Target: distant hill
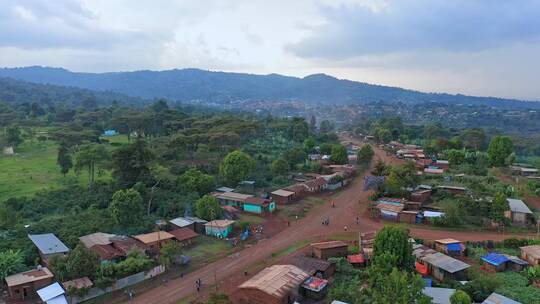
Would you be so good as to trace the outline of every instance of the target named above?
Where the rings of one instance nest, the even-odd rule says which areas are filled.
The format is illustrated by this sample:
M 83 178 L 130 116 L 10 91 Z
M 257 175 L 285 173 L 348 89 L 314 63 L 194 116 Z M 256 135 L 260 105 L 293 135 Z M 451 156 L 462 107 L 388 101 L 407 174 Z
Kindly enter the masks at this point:
M 412 103 L 435 102 L 458 104 L 467 104 L 484 105 L 511 108 L 533 108 L 540 109 L 540 102 L 534 102 L 488 97 L 478 97 L 437 93 L 426 93 L 394 87 L 382 86 L 340 79 L 322 74 L 311 75 L 303 78 L 289 77 L 276 74 L 264 75 L 205 71 L 197 69 L 189 69 L 158 71 L 147 71 L 100 73 L 78 73 L 59 68 L 37 67 L 27 67 L 23 68 L 0 68 L 0 77 L 8 77 L 31 82 L 83 88 L 100 91 L 109 91 L 149 99 L 162 97 L 173 100 L 211 102 L 221 104 L 242 100 L 299 100 L 307 102 L 329 104 L 341 104 L 362 103 L 378 101 Z
M 20 80 L 16 80 L 11 78 L 0 78 L 0 102 L 6 102 L 11 104 L 30 103 L 35 102 L 44 105 L 55 105 L 59 103 L 63 103 L 72 107 L 78 107 L 90 100 L 97 105 L 108 105 L 115 101 L 121 104 L 128 104 L 137 105 L 144 104 L 146 101 L 138 97 L 129 96 L 114 92 L 96 91 L 74 87 L 70 87 L 53 85 L 33 83 Z

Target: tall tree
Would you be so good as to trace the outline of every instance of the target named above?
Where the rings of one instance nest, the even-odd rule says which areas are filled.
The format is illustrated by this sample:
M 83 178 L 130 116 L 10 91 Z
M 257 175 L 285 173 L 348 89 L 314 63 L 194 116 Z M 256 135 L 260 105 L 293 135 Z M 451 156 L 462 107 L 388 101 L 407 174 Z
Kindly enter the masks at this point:
M 75 160 L 75 170 L 78 172 L 84 168 L 88 171 L 89 175 L 89 182 L 88 186 L 90 189 L 93 185 L 95 177 L 95 171 L 96 167 L 100 166 L 105 161 L 109 158 L 109 154 L 103 145 L 91 143 L 91 144 L 82 145 L 76 155 Z
M 192 168 L 185 172 L 180 178 L 180 182 L 184 188 L 191 192 L 196 192 L 201 195 L 211 192 L 215 185 L 215 181 L 213 176 L 204 173 L 194 168 Z
M 360 149 L 357 154 L 357 163 L 360 165 L 369 165 L 374 155 L 374 153 L 373 148 L 368 144 L 364 144 Z
M 220 165 L 220 174 L 228 185 L 236 186 L 240 181 L 248 179 L 253 173 L 255 169 L 256 165 L 255 161 L 247 154 L 241 151 L 236 150 L 230 153 L 225 157 Z
M 312 115 L 310 121 L 310 130 L 311 132 L 315 132 L 317 127 L 316 124 L 316 119 L 314 115 Z
M 477 151 L 483 148 L 485 144 L 486 140 L 486 135 L 485 133 L 482 129 L 476 128 L 472 129 L 468 129 L 463 132 L 461 136 L 463 140 L 463 143 L 465 147 L 475 149 L 473 150 Z
M 391 226 L 386 226 L 377 233 L 374 243 L 373 252 L 373 265 L 384 267 L 388 267 L 388 255 L 391 255 L 390 259 L 394 259 L 395 264 L 391 265 L 401 270 L 410 271 L 414 270 L 414 258 L 412 254 L 412 245 L 409 241 L 409 235 L 407 230 L 405 227 L 396 225 L 389 225 Z
M 99 264 L 99 258 L 96 253 L 88 249 L 82 244 L 78 244 L 70 253 L 68 257 L 66 262 L 66 266 L 70 279 L 80 278 L 86 276 L 92 276 L 98 268 Z
M 282 176 L 287 174 L 289 170 L 289 164 L 283 159 L 280 158 L 273 161 L 270 168 L 273 175 L 276 176 Z
M 57 163 L 60 167 L 61 171 L 65 178 L 65 176 L 73 166 L 72 159 L 69 150 L 65 144 L 62 144 L 59 146 L 57 158 Z
M 14 147 L 16 147 L 23 142 L 23 140 L 21 134 L 21 128 L 17 125 L 12 125 L 6 128 L 6 142 Z
M 419 304 L 426 304 L 431 303 L 430 298 L 424 295 L 422 291 L 425 285 L 423 279 L 417 274 L 404 271 L 400 271 L 396 268 L 393 268 L 391 272 L 387 274 L 383 273 L 376 273 L 370 270 L 370 288 L 366 290 L 368 303 L 396 303 Z
M 505 211 L 509 211 L 509 207 L 506 195 L 501 192 L 499 192 L 495 194 L 490 210 L 490 219 L 491 219 L 495 222 L 500 224 L 504 224 L 506 222 Z
M 223 211 L 223 210 L 219 204 L 218 200 L 214 197 L 209 195 L 206 195 L 201 198 L 195 203 L 195 214 L 199 217 L 204 219 L 210 221 L 214 220 L 220 217 Z
M 342 145 L 334 145 L 332 149 L 332 151 L 330 159 L 334 164 L 347 164 L 348 162 L 348 156 L 346 148 Z
M 514 147 L 512 141 L 509 137 L 505 136 L 495 136 L 491 141 L 488 148 L 488 155 L 493 166 L 505 166 L 505 161 L 514 151 Z
M 151 177 L 150 170 L 150 163 L 153 158 L 153 153 L 147 146 L 146 142 L 139 139 L 133 143 L 119 148 L 113 152 L 112 158 L 113 176 L 123 187 L 131 187 L 136 183 L 140 181 L 145 183 Z
M 131 226 L 137 223 L 142 216 L 144 211 L 144 207 L 143 200 L 140 194 L 136 190 L 132 189 L 125 190 L 119 190 L 114 193 L 111 203 L 109 207 L 110 212 L 114 220 L 119 224 L 125 226 Z

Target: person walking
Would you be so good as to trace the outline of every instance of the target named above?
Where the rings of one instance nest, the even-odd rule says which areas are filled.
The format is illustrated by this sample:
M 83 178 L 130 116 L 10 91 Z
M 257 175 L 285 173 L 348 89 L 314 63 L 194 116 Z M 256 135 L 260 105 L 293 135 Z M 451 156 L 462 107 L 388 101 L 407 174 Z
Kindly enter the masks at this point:
M 356 219 L 356 223 L 358 226 L 359 222 L 359 216 L 357 216 Z
M 344 231 L 347 232 L 348 231 L 348 227 L 345 225 L 344 227 Z

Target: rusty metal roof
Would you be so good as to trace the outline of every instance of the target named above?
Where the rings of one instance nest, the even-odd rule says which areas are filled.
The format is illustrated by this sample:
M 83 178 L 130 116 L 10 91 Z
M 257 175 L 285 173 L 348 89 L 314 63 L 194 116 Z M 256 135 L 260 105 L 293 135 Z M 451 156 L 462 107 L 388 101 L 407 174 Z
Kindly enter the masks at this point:
M 303 281 L 304 281 L 311 276 L 307 273 L 294 265 L 274 265 L 264 269 L 238 287 L 242 289 L 256 289 L 277 298 L 282 298 L 293 290 L 297 289 Z

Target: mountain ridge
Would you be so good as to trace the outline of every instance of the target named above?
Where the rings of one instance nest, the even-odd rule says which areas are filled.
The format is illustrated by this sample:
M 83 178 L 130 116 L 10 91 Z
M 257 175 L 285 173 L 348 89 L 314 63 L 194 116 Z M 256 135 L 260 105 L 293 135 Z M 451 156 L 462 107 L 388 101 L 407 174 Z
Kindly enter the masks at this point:
M 266 75 L 204 70 L 193 68 L 165 70 L 161 71 L 143 70 L 127 72 L 115 72 L 95 73 L 73 72 L 63 68 L 33 66 L 16 68 L 0 68 L 0 77 L 7 77 L 29 82 L 81 88 L 98 91 L 108 91 L 145 99 L 164 98 L 183 102 L 198 101 L 211 103 L 224 104 L 240 100 L 299 100 L 309 103 L 332 104 L 359 104 L 380 101 L 410 103 L 435 102 L 457 104 L 472 104 L 511 108 L 529 108 L 540 109 L 540 102 L 534 101 L 493 97 L 482 97 L 457 94 L 423 92 L 401 88 L 367 83 L 337 78 L 323 73 L 308 75 L 302 78 L 271 73 Z

